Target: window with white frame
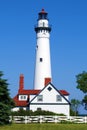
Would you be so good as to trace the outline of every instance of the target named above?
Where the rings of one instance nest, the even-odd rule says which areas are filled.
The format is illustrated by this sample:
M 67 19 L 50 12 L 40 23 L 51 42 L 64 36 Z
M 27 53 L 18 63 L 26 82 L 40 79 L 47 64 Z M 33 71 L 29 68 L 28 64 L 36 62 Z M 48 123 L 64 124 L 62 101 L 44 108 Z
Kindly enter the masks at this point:
M 26 95 L 24 95 L 24 99 L 26 99 Z
M 19 96 L 20 99 L 22 100 L 23 99 L 23 95 Z
M 27 100 L 27 95 L 19 95 L 19 100 Z
M 61 102 L 62 100 L 62 99 L 61 95 L 56 95 L 56 101 L 59 102 L 57 101 Z
M 38 101 L 43 101 L 43 95 L 38 95 L 37 100 Z

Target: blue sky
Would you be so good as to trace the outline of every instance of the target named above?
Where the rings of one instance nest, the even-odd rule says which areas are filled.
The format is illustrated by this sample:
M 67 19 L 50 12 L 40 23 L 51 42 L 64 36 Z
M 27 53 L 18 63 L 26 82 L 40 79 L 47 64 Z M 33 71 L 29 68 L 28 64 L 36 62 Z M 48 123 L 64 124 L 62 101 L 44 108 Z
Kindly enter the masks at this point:
M 83 93 L 77 89 L 76 88 L 76 78 L 75 76 L 83 71 L 87 71 L 87 0 L 50 0 L 52 1 L 44 0 L 0 0 L 0 70 L 4 72 L 5 76 L 4 76 L 7 80 L 8 78 L 10 92 L 12 97 L 16 95 L 18 89 L 19 81 L 19 76 L 21 73 L 24 74 L 25 78 L 25 89 L 33 89 L 34 70 L 35 60 L 36 35 L 34 29 L 35 24 L 37 24 L 37 20 L 38 14 L 41 10 L 43 7 L 48 13 L 49 21 L 52 26 L 51 39 L 50 37 L 51 51 L 52 73 L 53 80 L 53 84 L 59 89 L 63 89 L 67 90 L 70 94 L 70 99 L 74 98 L 78 99 L 82 99 L 83 95 Z

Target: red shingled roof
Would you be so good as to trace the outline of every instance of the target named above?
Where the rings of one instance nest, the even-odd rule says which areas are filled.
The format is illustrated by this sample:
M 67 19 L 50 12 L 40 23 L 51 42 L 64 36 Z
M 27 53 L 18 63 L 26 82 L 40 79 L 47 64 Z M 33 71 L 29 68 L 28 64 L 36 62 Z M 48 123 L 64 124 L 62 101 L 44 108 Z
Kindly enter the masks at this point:
M 59 90 L 59 92 L 63 95 L 69 95 L 69 93 L 67 91 L 63 90 Z
M 18 95 L 16 95 L 13 99 L 15 103 L 15 106 L 24 106 L 22 107 L 26 106 L 25 107 L 28 105 L 28 101 L 19 101 L 18 99 Z
M 13 99 L 15 103 L 15 106 L 19 106 L 22 107 L 20 106 L 25 107 L 28 105 L 28 101 L 19 101 L 18 99 L 18 95 L 16 95 Z
M 24 95 L 25 94 L 30 95 L 34 95 L 38 94 L 41 90 L 20 90 L 19 89 L 18 94 L 23 94 Z M 59 90 L 59 92 L 63 95 L 69 95 L 69 93 L 65 90 Z
M 19 101 L 18 99 L 18 95 L 28 95 L 28 99 L 30 95 L 35 95 L 39 93 L 41 91 L 39 90 L 19 90 L 18 93 L 13 99 L 15 103 L 15 106 L 23 106 L 23 107 L 28 105 L 29 101 L 28 100 L 26 101 Z
M 23 94 L 32 95 L 36 94 L 35 95 L 39 93 L 41 90 L 20 90 L 19 89 L 18 94 Z

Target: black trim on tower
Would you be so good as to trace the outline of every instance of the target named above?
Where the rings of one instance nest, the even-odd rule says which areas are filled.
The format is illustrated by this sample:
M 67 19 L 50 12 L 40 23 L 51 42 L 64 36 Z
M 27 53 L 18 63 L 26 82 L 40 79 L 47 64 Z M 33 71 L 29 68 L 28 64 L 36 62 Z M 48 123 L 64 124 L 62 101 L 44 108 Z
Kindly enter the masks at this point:
M 51 32 L 51 27 L 35 27 L 35 29 L 36 33 L 41 30 L 42 32 L 42 30 L 46 30 L 50 32 Z
M 45 9 L 42 9 L 42 11 L 38 13 L 38 20 L 43 19 L 49 19 L 47 17 L 48 13 L 43 10 Z

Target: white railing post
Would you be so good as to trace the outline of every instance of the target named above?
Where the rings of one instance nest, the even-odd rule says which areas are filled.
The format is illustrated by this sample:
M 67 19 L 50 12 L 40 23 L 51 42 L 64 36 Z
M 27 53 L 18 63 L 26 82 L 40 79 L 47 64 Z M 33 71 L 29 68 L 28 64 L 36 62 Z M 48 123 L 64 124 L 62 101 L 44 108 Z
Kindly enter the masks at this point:
M 39 118 L 40 119 L 40 123 L 42 123 L 43 122 L 42 117 L 41 115 Z
M 57 116 L 55 114 L 54 118 L 54 122 L 57 123 Z
M 84 123 L 87 123 L 87 117 L 86 116 L 84 117 L 85 121 Z
M 10 124 L 12 121 L 12 116 L 9 116 L 10 119 L 9 120 Z
M 27 124 L 27 116 L 25 116 L 25 124 Z

